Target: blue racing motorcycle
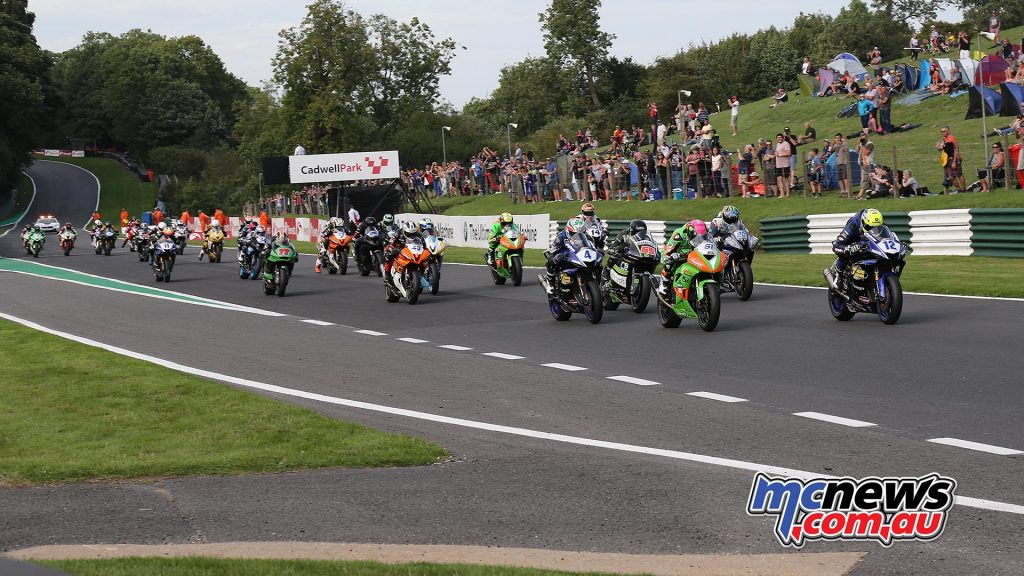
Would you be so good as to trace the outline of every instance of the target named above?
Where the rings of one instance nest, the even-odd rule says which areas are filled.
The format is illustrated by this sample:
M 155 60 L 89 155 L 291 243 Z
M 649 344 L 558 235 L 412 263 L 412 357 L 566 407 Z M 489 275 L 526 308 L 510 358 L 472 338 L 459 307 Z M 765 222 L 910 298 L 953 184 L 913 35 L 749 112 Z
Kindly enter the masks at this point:
M 847 321 L 859 312 L 877 314 L 880 320 L 887 325 L 895 324 L 899 320 L 902 310 L 903 296 L 900 276 L 905 266 L 905 258 L 910 250 L 887 226 L 880 226 L 866 233 L 863 240 L 857 244 L 849 264 L 840 275 L 832 274 L 832 278 L 826 277 L 829 282 L 828 299 L 830 310 L 836 320 Z
M 590 237 L 582 232 L 573 235 L 562 249 L 568 258 L 555 278 L 556 284 L 549 293 L 548 300 L 551 314 L 557 321 L 566 321 L 575 313 L 583 313 L 592 324 L 600 323 L 603 313 L 602 294 L 599 282 L 603 254 L 594 244 Z M 542 286 L 547 290 L 547 278 L 543 274 L 539 278 Z

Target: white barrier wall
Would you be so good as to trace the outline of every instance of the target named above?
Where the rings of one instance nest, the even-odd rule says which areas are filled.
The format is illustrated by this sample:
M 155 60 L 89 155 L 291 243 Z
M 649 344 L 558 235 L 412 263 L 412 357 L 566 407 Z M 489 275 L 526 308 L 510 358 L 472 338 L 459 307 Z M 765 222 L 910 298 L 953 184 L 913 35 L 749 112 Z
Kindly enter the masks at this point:
M 404 213 L 394 215 L 399 224 L 409 221 L 417 222 L 424 217 L 431 218 L 440 237 L 453 246 L 486 248 L 489 231 L 497 216 L 455 216 Z M 550 219 L 548 213 L 538 215 L 514 215 L 514 220 L 527 239 L 526 247 L 546 249 L 548 245 Z
M 812 254 L 832 254 L 832 243 L 842 230 L 848 220 L 854 213 L 838 214 L 813 214 L 807 216 L 810 248 Z
M 911 237 L 911 244 L 916 255 L 970 255 L 974 252 L 971 243 L 972 234 L 971 227 L 971 215 L 969 209 L 950 209 L 944 210 L 912 211 L 908 213 L 910 217 Z

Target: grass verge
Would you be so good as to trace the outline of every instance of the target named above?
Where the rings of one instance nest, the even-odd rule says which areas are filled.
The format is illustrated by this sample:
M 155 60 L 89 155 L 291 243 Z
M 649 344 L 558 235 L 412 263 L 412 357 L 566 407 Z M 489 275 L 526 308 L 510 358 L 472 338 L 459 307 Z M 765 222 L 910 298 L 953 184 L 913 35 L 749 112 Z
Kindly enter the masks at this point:
M 6 357 L 20 360 L 8 363 L 0 377 L 0 484 L 13 485 L 82 481 L 91 479 L 268 472 L 329 467 L 403 466 L 429 464 L 446 454 L 441 447 L 415 438 L 387 433 L 321 416 L 311 411 L 269 400 L 257 395 L 43 333 L 6 321 L 0 321 L 0 348 Z
M 588 573 L 553 571 L 535 569 L 470 565 L 414 563 L 408 564 L 386 564 L 375 562 L 353 561 L 268 560 L 222 559 L 199 557 L 178 558 L 129 558 L 105 560 L 82 560 L 36 561 L 35 563 L 65 571 L 76 576 L 141 576 L 150 575 L 171 576 L 232 576 L 236 575 L 257 576 L 292 576 L 300 574 L 306 576 L 583 576 Z
M 62 157 L 58 159 L 47 158 L 47 159 L 77 165 L 95 174 L 101 183 L 100 205 L 99 210 L 103 219 L 113 222 L 119 219 L 122 207 L 132 215 L 140 216 L 143 212 L 153 210 L 158 189 L 157 183 L 143 182 L 114 159 L 89 157 L 85 158 L 76 158 Z

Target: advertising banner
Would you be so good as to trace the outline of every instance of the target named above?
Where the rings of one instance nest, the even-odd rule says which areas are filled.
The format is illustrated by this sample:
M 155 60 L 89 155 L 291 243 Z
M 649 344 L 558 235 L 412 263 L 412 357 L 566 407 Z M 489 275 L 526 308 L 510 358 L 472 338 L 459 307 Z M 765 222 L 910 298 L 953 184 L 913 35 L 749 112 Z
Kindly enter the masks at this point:
M 425 217 L 431 218 L 440 237 L 444 239 L 449 245 L 456 246 L 487 248 L 487 237 L 491 227 L 496 220 L 496 216 L 459 216 L 429 215 L 409 213 L 395 215 L 396 221 L 400 224 L 406 221 L 416 222 Z M 550 219 L 548 213 L 538 215 L 513 215 L 515 222 L 527 239 L 527 248 L 536 248 L 547 249 L 549 243 L 548 236 Z
M 291 183 L 311 183 L 398 178 L 400 174 L 398 151 L 375 151 L 366 152 L 289 156 L 289 175 Z

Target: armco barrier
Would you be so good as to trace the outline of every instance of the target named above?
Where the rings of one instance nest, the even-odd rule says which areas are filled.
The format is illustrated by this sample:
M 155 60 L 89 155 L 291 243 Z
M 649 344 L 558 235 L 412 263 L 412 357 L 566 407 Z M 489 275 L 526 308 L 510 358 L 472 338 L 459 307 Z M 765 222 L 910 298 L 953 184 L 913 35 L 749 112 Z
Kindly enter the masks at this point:
M 971 245 L 974 255 L 1024 258 L 1024 209 L 970 209 Z
M 910 239 L 915 255 L 971 255 L 971 217 L 969 209 L 952 209 L 946 210 L 910 211 Z
M 808 230 L 808 218 L 804 216 L 790 216 L 792 217 L 770 218 L 761 220 L 761 242 L 766 252 L 779 253 L 810 253 L 810 236 Z

